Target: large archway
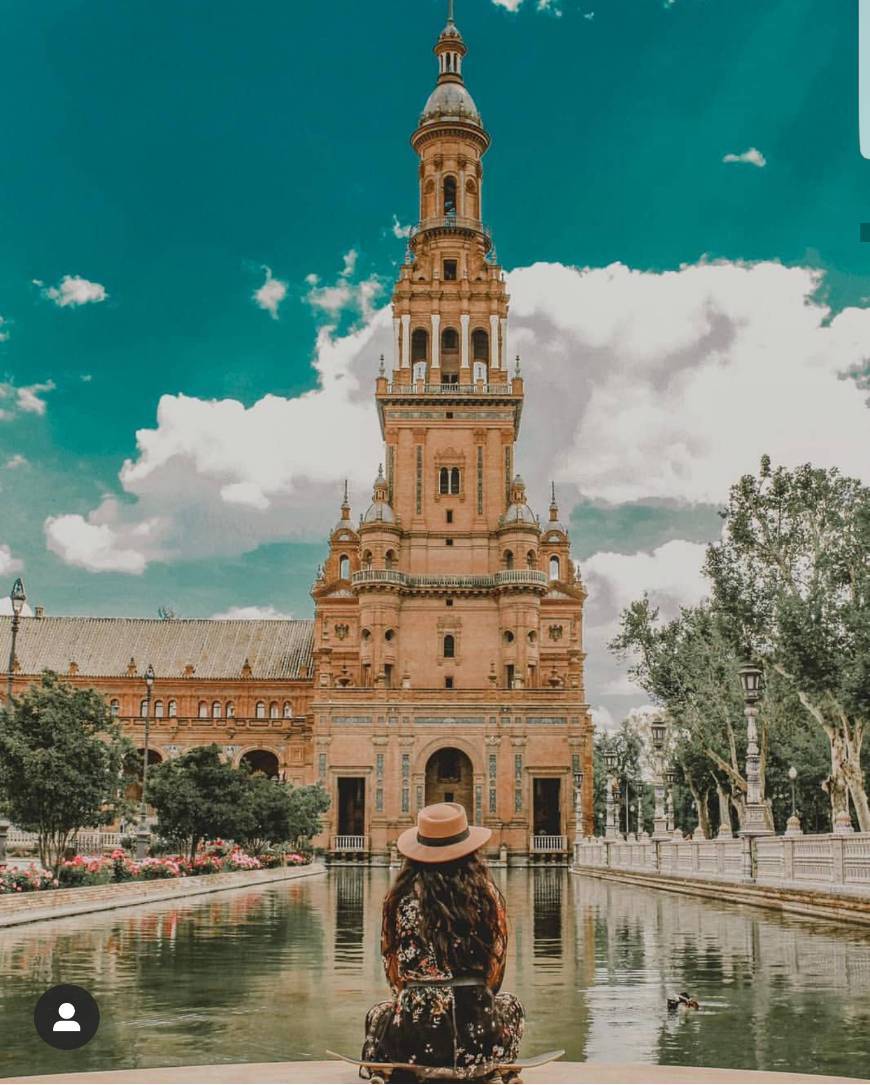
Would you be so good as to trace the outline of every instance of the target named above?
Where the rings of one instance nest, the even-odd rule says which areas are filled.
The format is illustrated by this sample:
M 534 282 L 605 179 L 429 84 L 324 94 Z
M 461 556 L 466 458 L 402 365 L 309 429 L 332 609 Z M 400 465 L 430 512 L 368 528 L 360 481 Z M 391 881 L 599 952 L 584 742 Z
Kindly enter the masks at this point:
M 473 816 L 473 768 L 469 757 L 461 750 L 454 747 L 444 747 L 433 753 L 427 761 L 425 775 L 425 800 L 427 805 L 436 802 L 456 802 L 462 804 L 465 808 L 470 820 Z
M 125 796 L 131 803 L 140 804 L 142 796 L 142 784 L 145 749 L 140 747 L 128 760 L 126 766 L 128 774 L 128 781 L 125 790 Z M 163 761 L 163 755 L 158 751 L 149 747 L 148 756 L 149 773 Z
M 246 764 L 252 773 L 260 773 L 271 779 L 277 778 L 279 774 L 279 761 L 277 755 L 271 751 L 260 749 L 245 752 L 240 759 L 240 764 Z

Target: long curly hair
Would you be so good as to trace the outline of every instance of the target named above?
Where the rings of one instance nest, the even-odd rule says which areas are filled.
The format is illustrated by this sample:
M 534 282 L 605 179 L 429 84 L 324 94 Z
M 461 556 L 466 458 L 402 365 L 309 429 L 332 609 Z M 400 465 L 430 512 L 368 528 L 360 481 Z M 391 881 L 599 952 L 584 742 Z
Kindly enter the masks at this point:
M 398 931 L 397 914 L 401 901 L 410 895 L 420 900 L 421 934 L 435 949 L 439 966 L 450 970 L 453 975 L 488 975 L 494 961 L 501 960 L 506 949 L 503 921 L 504 905 L 502 894 L 491 878 L 485 862 L 476 852 L 457 860 L 438 864 L 421 863 L 406 859 L 384 902 L 382 929 L 382 950 L 387 957 L 398 952 Z

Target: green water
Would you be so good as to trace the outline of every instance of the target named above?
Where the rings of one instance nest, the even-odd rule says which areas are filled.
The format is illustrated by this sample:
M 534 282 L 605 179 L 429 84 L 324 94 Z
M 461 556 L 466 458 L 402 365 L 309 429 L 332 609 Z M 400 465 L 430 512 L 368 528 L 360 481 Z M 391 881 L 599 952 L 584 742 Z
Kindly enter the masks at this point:
M 0 931 L 0 1072 L 3 1076 L 124 1067 L 323 1058 L 326 1047 L 354 1054 L 359 1049 L 365 1009 L 386 994 L 377 947 L 380 905 L 388 880 L 388 872 L 343 868 L 327 875 L 254 891 L 234 891 L 170 906 L 148 906 Z M 867 1076 L 870 1071 L 870 931 L 780 917 L 772 913 L 571 876 L 559 869 L 495 872 L 508 898 L 512 945 L 505 987 L 520 995 L 527 1012 L 525 1054 L 563 1046 L 569 1059 L 703 1065 Z M 100 1004 L 103 1024 L 92 1043 L 78 1052 L 58 1053 L 37 1039 L 31 1013 L 40 992 L 61 981 L 89 988 Z M 685 1018 L 667 1015 L 666 994 L 683 988 L 700 998 L 702 1010 Z

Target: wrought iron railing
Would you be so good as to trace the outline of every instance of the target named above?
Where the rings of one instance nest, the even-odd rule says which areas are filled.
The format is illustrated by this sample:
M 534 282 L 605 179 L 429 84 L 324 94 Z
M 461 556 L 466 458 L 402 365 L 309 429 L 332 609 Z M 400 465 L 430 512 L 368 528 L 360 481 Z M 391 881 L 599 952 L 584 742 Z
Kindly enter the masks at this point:
M 394 570 L 362 569 L 352 575 L 352 584 L 356 586 L 371 583 L 388 583 L 409 588 L 428 588 L 453 590 L 494 588 L 509 585 L 526 585 L 536 587 L 546 587 L 549 583 L 547 574 L 538 570 L 503 570 L 491 575 L 437 575 L 433 574 L 413 575 Z
M 439 216 L 433 216 L 422 219 L 418 224 L 412 227 L 409 237 L 409 241 L 413 241 L 418 235 L 430 230 L 445 229 L 480 233 L 491 243 L 492 233 L 491 228 L 478 219 L 454 214 L 448 214 Z

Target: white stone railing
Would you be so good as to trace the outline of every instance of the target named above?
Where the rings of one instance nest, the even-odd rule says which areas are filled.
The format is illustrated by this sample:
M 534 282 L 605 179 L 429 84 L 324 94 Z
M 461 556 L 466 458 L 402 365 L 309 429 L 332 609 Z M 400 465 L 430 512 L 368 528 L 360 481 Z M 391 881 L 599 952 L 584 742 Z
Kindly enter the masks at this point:
M 526 585 L 536 587 L 547 587 L 549 581 L 547 573 L 539 570 L 529 569 L 503 570 L 490 575 L 446 575 L 430 574 L 412 575 L 392 569 L 363 569 L 352 574 L 352 585 L 356 586 L 371 583 L 387 583 L 409 588 L 462 589 L 488 589 L 509 585 Z
M 531 836 L 530 849 L 532 853 L 563 853 L 567 851 L 567 840 L 565 836 L 559 835 L 535 835 Z
M 387 387 L 387 394 L 404 396 L 420 394 L 425 395 L 437 395 L 454 396 L 458 395 L 471 396 L 484 394 L 504 396 L 512 394 L 512 385 L 507 383 L 479 382 L 472 384 L 446 383 L 429 383 L 421 381 L 410 384 L 401 384 L 394 382 L 390 382 Z
M 80 830 L 70 846 L 81 854 L 94 854 L 120 847 L 123 834 L 116 832 L 105 832 L 97 830 Z M 8 830 L 7 841 L 7 848 L 28 848 L 35 847 L 38 842 L 38 835 L 32 832 L 28 832 L 12 827 Z
M 719 880 L 812 889 L 827 888 L 856 890 L 870 894 L 870 833 L 780 836 L 705 840 L 684 840 L 677 838 L 654 841 L 648 838 L 611 840 L 589 839 L 575 843 L 574 864 L 576 868 L 602 868 L 641 873 L 663 874 L 675 877 Z
M 368 852 L 369 848 L 369 844 L 368 837 L 361 835 L 338 835 L 332 838 L 332 845 L 331 850 L 334 852 L 348 852 L 361 853 Z

